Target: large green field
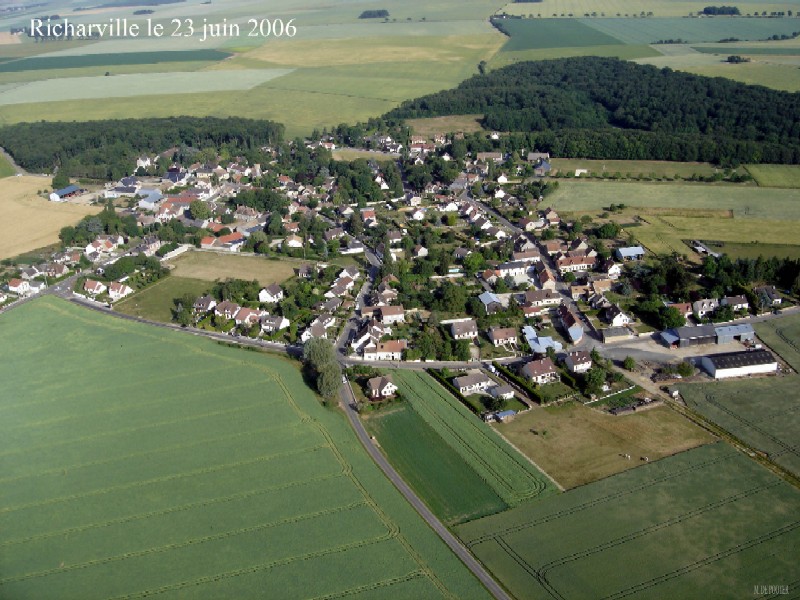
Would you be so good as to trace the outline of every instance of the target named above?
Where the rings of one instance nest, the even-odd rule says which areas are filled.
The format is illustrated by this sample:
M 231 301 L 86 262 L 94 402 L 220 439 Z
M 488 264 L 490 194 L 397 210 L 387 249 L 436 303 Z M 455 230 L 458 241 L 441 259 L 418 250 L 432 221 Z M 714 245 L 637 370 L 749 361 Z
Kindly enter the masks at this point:
M 365 424 L 393 465 L 424 500 L 431 510 L 446 523 L 450 525 L 461 523 L 505 510 L 508 506 L 476 472 L 407 404 L 395 410 L 376 413 L 365 420 Z
M 339 411 L 325 409 L 303 381 L 295 364 L 281 358 L 225 347 L 197 337 L 112 318 L 47 296 L 0 316 L 0 377 L 4 388 L 0 409 L 0 598 L 19 598 L 198 597 L 416 597 L 481 598 L 489 595 L 412 509 L 367 456 Z
M 550 48 L 615 45 L 621 43 L 619 39 L 601 32 L 575 19 L 552 19 L 548 20 L 526 19 L 511 19 L 502 22 L 502 27 L 510 34 L 510 39 L 503 47 L 503 51 L 513 51 Z
M 572 14 L 576 16 L 592 15 L 600 17 L 625 16 L 636 17 L 650 13 L 657 17 L 680 17 L 698 13 L 709 4 L 690 0 L 601 0 L 553 0 L 544 4 L 510 2 L 501 9 L 508 14 L 541 16 L 546 18 L 555 15 L 567 15 Z M 764 11 L 773 12 L 795 10 L 795 4 L 790 0 L 782 2 L 775 2 L 768 0 L 749 0 L 735 3 L 743 15 Z
M 396 384 L 413 409 L 449 447 L 453 449 L 494 491 L 507 505 L 513 506 L 525 500 L 542 496 L 554 489 L 549 480 L 524 457 L 510 446 L 489 427 L 426 373 L 398 370 L 393 375 Z M 458 490 L 449 490 L 449 494 L 461 492 Z
M 757 323 L 754 327 L 759 337 L 796 371 L 800 372 L 800 316 L 792 315 Z
M 786 188 L 791 188 L 795 189 L 800 188 L 800 167 L 793 165 L 747 165 L 747 170 L 757 182 L 759 186 L 765 187 Z
M 172 310 L 175 306 L 173 300 L 188 294 L 198 297 L 209 291 L 212 284 L 205 280 L 170 275 L 129 297 L 114 304 L 114 308 L 117 312 L 146 319 L 162 322 L 172 322 Z
M 579 488 L 457 527 L 458 535 L 515 597 L 537 599 L 554 598 L 585 599 L 634 597 L 638 599 L 763 597 L 752 592 L 766 581 L 784 582 L 795 594 L 798 575 L 795 551 L 800 543 L 800 520 L 797 512 L 800 492 L 723 442 L 698 448 Z

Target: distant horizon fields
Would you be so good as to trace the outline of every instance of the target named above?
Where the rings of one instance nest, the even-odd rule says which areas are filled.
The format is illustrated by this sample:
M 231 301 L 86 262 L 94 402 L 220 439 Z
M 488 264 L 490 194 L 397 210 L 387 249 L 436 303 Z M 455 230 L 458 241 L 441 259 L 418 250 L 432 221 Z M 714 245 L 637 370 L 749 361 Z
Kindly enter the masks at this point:
M 146 17 L 173 29 L 172 19 L 192 18 L 198 32 L 191 37 L 107 39 L 96 42 L 7 43 L 11 36 L 0 38 L 0 124 L 47 119 L 62 120 L 189 115 L 200 116 L 244 116 L 284 122 L 289 136 L 308 135 L 313 130 L 377 117 L 405 100 L 453 87 L 477 72 L 481 61 L 494 68 L 518 61 L 585 55 L 612 56 L 789 90 L 800 90 L 800 46 L 791 43 L 758 41 L 776 35 L 790 35 L 800 29 L 800 19 L 726 18 L 687 19 L 680 16 L 704 8 L 702 3 L 679 2 L 663 12 L 644 0 L 635 5 L 657 16 L 649 18 L 615 17 L 621 6 L 611 0 L 578 12 L 584 3 L 574 0 L 555 3 L 540 19 L 508 20 L 513 36 L 505 37 L 487 20 L 501 6 L 489 6 L 480 0 L 388 3 L 389 19 L 359 19 L 362 5 L 326 5 L 315 0 L 262 3 L 253 1 L 204 4 L 200 0 L 140 7 L 109 7 L 77 12 L 78 1 L 48 5 L 48 14 L 58 13 L 76 22 L 104 22 L 115 17 L 143 23 Z M 248 18 L 291 20 L 298 31 L 294 39 L 249 37 Z M 743 40 L 736 45 L 762 43 L 748 64 L 729 66 L 714 51 L 728 38 Z M 211 23 L 239 23 L 240 37 L 201 39 L 203 19 Z M 42 11 L 33 10 L 0 18 L 2 30 L 25 23 Z M 502 10 L 536 15 L 545 8 L 538 3 L 507 4 Z M 688 43 L 676 48 L 649 44 L 665 38 L 681 38 Z M 766 10 L 785 10 L 783 3 L 756 3 Z M 152 15 L 133 16 L 142 7 L 154 11 Z M 586 18 L 582 15 L 590 10 L 607 18 Z M 576 18 L 551 18 L 564 12 Z M 692 47 L 709 43 L 709 49 Z M 263 78 L 254 72 L 267 70 Z

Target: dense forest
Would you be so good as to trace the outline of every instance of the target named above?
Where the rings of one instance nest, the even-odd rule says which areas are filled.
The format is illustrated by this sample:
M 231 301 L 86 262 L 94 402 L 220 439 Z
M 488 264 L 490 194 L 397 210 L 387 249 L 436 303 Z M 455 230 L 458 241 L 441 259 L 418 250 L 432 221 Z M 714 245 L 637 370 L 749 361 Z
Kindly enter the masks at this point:
M 559 155 L 604 159 L 647 159 L 714 162 L 719 164 L 754 163 L 800 163 L 800 95 L 744 84 L 721 78 L 709 78 L 610 58 L 581 57 L 515 64 L 465 81 L 456 88 L 405 102 L 384 117 L 389 122 L 410 118 L 482 113 L 484 128 L 501 131 L 536 132 L 542 135 L 539 149 Z
M 220 118 L 175 117 L 161 118 L 90 121 L 81 123 L 53 122 L 21 123 L 0 128 L 0 144 L 24 169 L 36 172 L 49 172 L 56 169 L 73 177 L 83 177 L 106 180 L 113 180 L 132 173 L 136 165 L 136 158 L 143 154 L 153 155 L 171 148 L 203 148 L 228 149 L 232 155 L 245 154 L 265 145 L 274 145 L 282 140 L 284 126 L 270 121 L 239 118 Z

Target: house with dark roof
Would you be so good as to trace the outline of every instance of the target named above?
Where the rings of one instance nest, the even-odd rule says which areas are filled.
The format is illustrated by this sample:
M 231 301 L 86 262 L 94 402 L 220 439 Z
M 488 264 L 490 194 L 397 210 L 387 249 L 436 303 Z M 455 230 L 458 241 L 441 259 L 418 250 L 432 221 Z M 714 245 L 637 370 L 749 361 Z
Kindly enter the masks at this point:
M 478 329 L 476 321 L 469 318 L 468 320 L 455 322 L 451 324 L 451 334 L 454 340 L 472 340 L 478 336 Z
M 533 382 L 538 384 L 542 384 L 559 381 L 560 376 L 557 368 L 550 358 L 546 357 L 538 360 L 534 360 L 525 364 L 520 371 L 522 375 Z
M 486 375 L 482 373 L 475 373 L 469 375 L 453 378 L 453 386 L 463 395 L 467 395 L 484 390 L 494 385 L 494 381 Z
M 367 382 L 367 387 L 370 398 L 375 400 L 387 398 L 392 396 L 397 392 L 398 388 L 388 377 L 383 376 L 369 379 Z

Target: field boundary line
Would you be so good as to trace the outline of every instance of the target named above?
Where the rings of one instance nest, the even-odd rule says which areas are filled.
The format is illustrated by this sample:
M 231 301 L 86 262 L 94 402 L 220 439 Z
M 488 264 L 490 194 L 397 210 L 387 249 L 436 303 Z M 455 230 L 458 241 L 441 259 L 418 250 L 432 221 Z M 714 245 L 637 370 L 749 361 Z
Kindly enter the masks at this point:
M 369 584 L 366 584 L 340 592 L 312 598 L 311 600 L 333 600 L 337 598 L 343 598 L 351 595 L 374 590 L 391 586 L 420 578 L 426 575 L 418 569 L 407 574 L 383 580 Z
M 506 443 L 517 451 L 521 456 L 527 460 L 550 480 L 557 489 L 562 492 L 566 491 L 563 485 L 558 482 L 548 473 L 543 469 L 530 457 L 525 454 L 500 431 L 497 429 L 493 429 Z
M 0 543 L 0 547 L 32 542 L 81 532 L 93 529 L 117 525 L 179 512 L 187 511 L 195 509 L 271 493 L 295 487 L 318 483 L 344 476 L 340 473 L 331 473 L 300 481 L 294 481 L 266 488 L 255 490 L 250 490 L 240 493 L 167 508 L 160 510 L 126 516 L 102 522 L 97 522 L 32 536 L 8 540 Z

